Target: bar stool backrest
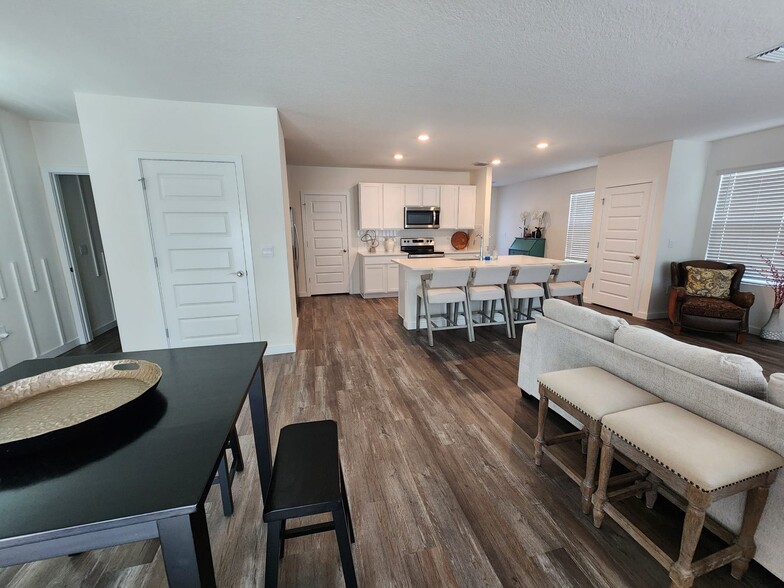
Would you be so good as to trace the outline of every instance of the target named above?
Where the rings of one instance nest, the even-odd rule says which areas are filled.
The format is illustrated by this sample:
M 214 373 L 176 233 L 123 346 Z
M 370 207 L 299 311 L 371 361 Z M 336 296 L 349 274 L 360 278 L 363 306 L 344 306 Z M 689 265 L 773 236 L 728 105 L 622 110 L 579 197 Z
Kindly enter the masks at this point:
M 590 269 L 590 264 L 586 263 L 568 263 L 560 266 L 554 280 L 556 282 L 581 282 L 587 279 Z
M 552 264 L 538 264 L 534 265 L 523 265 L 518 267 L 517 275 L 512 283 L 517 284 L 540 284 L 547 281 L 552 271 Z
M 470 267 L 463 268 L 446 268 L 434 269 L 432 272 L 432 277 L 429 281 L 428 288 L 440 288 L 457 287 L 464 288 L 467 284 L 470 273 Z
M 500 285 L 507 284 L 511 270 L 511 266 L 492 266 L 490 267 L 478 267 L 474 270 L 474 274 L 471 281 L 471 286 Z

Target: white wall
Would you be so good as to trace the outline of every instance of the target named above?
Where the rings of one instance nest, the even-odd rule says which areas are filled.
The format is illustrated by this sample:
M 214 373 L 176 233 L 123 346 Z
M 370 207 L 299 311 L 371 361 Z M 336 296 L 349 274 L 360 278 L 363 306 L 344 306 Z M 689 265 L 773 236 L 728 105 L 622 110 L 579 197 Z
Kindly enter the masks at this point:
M 707 165 L 703 192 L 695 234 L 692 258 L 703 259 L 707 248 L 709 233 L 718 192 L 720 176 L 722 172 L 751 167 L 763 167 L 767 165 L 781 165 L 784 161 L 784 127 L 778 127 L 773 129 L 737 136 L 713 142 Z M 744 285 L 743 289 L 754 292 L 756 299 L 750 313 L 750 331 L 756 333 L 768 321 L 773 304 L 773 292 L 768 286 Z
M 562 260 L 565 254 L 570 195 L 575 192 L 593 190 L 596 179 L 596 167 L 584 169 L 495 188 L 493 199 L 492 228 L 493 242 L 497 243 L 498 253 L 506 253 L 509 246 L 515 238 L 521 236 L 521 227 L 520 213 L 525 210 L 548 210 L 549 223 L 545 231 L 546 245 L 545 256 Z
M 358 228 L 358 199 L 357 184 L 363 182 L 454 184 L 471 184 L 470 172 L 448 172 L 394 169 L 299 166 L 288 166 L 288 181 L 291 203 L 295 212 L 295 220 L 302 236 L 301 193 L 337 192 L 349 194 L 348 204 L 350 235 L 351 242 L 349 262 L 352 277 L 351 284 L 351 293 L 359 293 L 359 267 L 356 254 L 359 247 L 364 247 L 357 234 Z M 435 231 L 397 231 L 398 234 L 416 236 L 435 236 L 438 249 L 451 250 L 450 240 L 453 230 L 439 230 Z M 299 290 L 301 297 L 307 294 L 304 260 L 301 260 L 299 270 Z M 305 250 L 300 242 L 300 252 Z
M 46 174 L 51 171 L 87 171 L 87 161 L 82 139 L 81 128 L 79 124 L 36 121 L 31 121 L 31 127 L 38 159 L 42 171 Z
M 288 233 L 288 200 L 281 168 L 286 156 L 282 153 L 277 109 L 271 108 L 156 100 L 76 93 L 76 101 L 104 244 L 120 334 L 124 350 L 164 348 L 167 344 L 142 190 L 139 180 L 138 156 L 143 153 L 238 156 L 242 158 L 247 196 L 250 231 L 252 271 L 256 290 L 261 339 L 270 342 L 269 353 L 294 351 L 294 322 L 290 291 L 291 255 Z M 275 256 L 266 259 L 260 255 L 261 248 L 274 246 Z
M 29 122 L 10 113 L 0 110 L 0 215 L 0 326 L 10 335 L 0 343 L 0 369 L 37 356 L 57 355 L 76 344 L 76 330 L 67 300 L 65 281 L 49 218 L 44 190 Z

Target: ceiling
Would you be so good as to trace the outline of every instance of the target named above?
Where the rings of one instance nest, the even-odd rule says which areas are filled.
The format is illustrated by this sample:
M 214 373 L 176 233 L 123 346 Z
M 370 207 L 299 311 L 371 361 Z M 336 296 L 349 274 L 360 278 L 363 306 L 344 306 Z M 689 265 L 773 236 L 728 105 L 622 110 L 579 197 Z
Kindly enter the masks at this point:
M 670 139 L 712 139 L 784 124 L 784 64 L 754 62 L 744 58 L 784 41 L 784 1 L 692 0 L 606 0 L 592 3 L 563 0 L 497 0 L 491 3 L 462 0 L 400 0 L 384 3 L 374 0 L 68 0 L 0 0 L 0 106 L 37 120 L 77 121 L 73 91 L 169 99 L 278 107 L 282 117 L 288 164 L 459 170 L 496 157 L 503 161 L 494 173 L 498 185 L 592 165 L 600 156 Z M 428 132 L 433 139 L 425 145 L 415 140 L 419 132 Z M 533 146 L 542 139 L 552 146 L 543 152 Z M 406 156 L 398 163 L 391 158 L 397 151 Z

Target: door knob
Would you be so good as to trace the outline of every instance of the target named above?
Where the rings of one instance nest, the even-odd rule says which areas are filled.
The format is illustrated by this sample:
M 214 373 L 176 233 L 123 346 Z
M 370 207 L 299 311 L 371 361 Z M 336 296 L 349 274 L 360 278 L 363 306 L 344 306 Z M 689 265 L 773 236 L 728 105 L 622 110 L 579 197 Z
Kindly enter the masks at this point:
M 242 277 L 246 274 L 242 271 L 238 271 L 234 274 L 238 277 Z
M 632 257 L 636 260 L 639 260 L 640 259 L 640 255 L 635 255 Z
M 345 253 L 348 251 L 345 249 L 342 251 Z

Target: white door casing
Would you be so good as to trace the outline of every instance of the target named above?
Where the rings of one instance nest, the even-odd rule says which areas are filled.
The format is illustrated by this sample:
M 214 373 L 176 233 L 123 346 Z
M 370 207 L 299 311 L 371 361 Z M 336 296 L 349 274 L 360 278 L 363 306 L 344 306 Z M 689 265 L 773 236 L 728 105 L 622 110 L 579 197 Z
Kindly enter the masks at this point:
M 306 194 L 302 193 L 305 257 L 305 265 L 309 295 L 348 293 L 350 280 L 349 263 L 349 236 L 347 202 L 347 194 Z
M 248 272 L 252 264 L 246 258 L 247 228 L 243 216 L 244 194 L 237 163 L 229 161 L 196 161 L 153 159 L 139 159 L 140 163 L 168 343 L 171 348 L 247 342 L 254 340 L 254 321 Z
M 640 269 L 647 230 L 652 183 L 644 183 L 608 188 L 603 195 L 598 246 L 592 269 L 593 274 L 591 302 L 630 313 L 636 310 L 640 289 Z

